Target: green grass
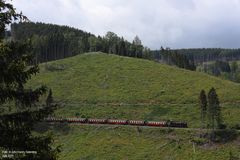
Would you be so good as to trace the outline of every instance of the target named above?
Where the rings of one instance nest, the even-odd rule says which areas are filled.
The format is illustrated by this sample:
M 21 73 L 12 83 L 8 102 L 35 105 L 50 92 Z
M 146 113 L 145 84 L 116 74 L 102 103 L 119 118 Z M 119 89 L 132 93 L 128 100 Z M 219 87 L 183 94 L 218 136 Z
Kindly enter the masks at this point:
M 60 106 L 58 110 L 55 112 L 56 116 L 73 117 L 78 112 L 82 117 L 101 118 L 136 119 L 157 120 L 171 119 L 181 121 L 186 121 L 190 127 L 197 127 L 201 126 L 198 102 L 199 93 L 202 88 L 208 91 L 211 87 L 215 87 L 219 96 L 223 112 L 223 116 L 225 123 L 229 126 L 233 126 L 239 123 L 239 119 L 240 111 L 239 107 L 240 97 L 240 85 L 229 81 L 220 79 L 203 73 L 189 71 L 166 65 L 146 60 L 133 58 L 122 57 L 100 53 L 89 53 L 65 59 L 46 63 L 40 65 L 40 74 L 33 77 L 29 85 L 34 86 L 45 84 L 53 90 L 54 97 Z M 196 131 L 184 130 L 176 130 L 169 133 L 165 130 L 149 128 L 142 128 L 140 133 L 135 127 L 108 127 L 86 126 L 71 127 L 71 131 L 67 134 L 62 134 L 57 132 L 56 142 L 63 145 L 63 150 L 59 159 L 69 159 L 73 160 L 84 159 L 164 159 L 184 160 L 193 159 L 212 159 L 225 160 L 229 158 L 229 152 L 232 151 L 235 155 L 240 156 L 239 141 L 220 144 L 215 144 L 211 146 L 196 146 L 196 153 L 193 152 L 193 145 L 191 140 L 199 135 Z
M 129 159 L 127 160 L 138 159 L 144 159 L 153 160 L 153 159 L 168 160 L 228 160 L 230 151 L 236 156 L 240 157 L 240 148 L 236 140 L 231 142 L 208 145 L 197 145 L 192 143 L 192 141 L 199 133 L 199 131 L 171 130 L 166 129 L 150 128 L 152 129 L 141 127 L 138 129 L 135 127 L 108 127 L 86 126 L 74 126 L 67 135 L 58 134 L 56 140 L 58 144 L 62 144 L 62 148 L 64 148 L 60 156 L 60 160 L 70 159 L 73 160 L 91 160 L 95 159 L 110 160 Z

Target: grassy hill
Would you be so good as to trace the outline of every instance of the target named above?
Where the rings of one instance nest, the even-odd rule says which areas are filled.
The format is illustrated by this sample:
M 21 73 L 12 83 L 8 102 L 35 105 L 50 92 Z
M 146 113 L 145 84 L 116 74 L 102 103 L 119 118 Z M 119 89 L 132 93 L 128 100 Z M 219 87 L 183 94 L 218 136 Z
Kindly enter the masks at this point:
M 150 61 L 140 59 L 121 57 L 115 55 L 111 55 L 95 53 L 90 53 L 48 63 L 41 65 L 41 73 L 33 79 L 34 84 L 46 84 L 53 89 L 55 97 L 62 100 L 92 103 L 111 103 L 152 104 L 175 103 L 197 103 L 198 95 L 201 89 L 209 90 L 212 86 L 216 88 L 222 102 L 231 102 L 240 100 L 240 95 L 238 95 L 240 89 L 240 85 L 219 79 L 208 75 L 181 69 L 164 65 Z
M 65 59 L 46 63 L 40 65 L 40 73 L 31 80 L 30 85 L 33 86 L 44 84 L 52 88 L 54 97 L 61 106 L 56 112 L 56 116 L 74 116 L 78 113 L 82 116 L 100 118 L 117 118 L 157 120 L 169 119 L 183 121 L 187 121 L 190 127 L 199 127 L 201 123 L 198 102 L 198 96 L 201 89 L 208 91 L 212 86 L 217 89 L 223 109 L 223 117 L 228 126 L 232 126 L 238 124 L 240 111 L 238 103 L 240 100 L 240 85 L 201 73 L 189 71 L 145 60 L 132 58 L 122 57 L 100 53 L 89 53 Z M 89 126 L 75 126 L 69 128 L 69 133 L 64 133 L 57 131 L 56 143 L 62 145 L 63 150 L 60 156 L 60 159 L 125 159 L 183 159 L 215 159 L 224 160 L 229 158 L 230 151 L 235 155 L 240 156 L 239 143 L 239 139 L 225 143 L 201 145 L 193 145 L 192 141 L 199 135 L 199 131 L 158 129 L 141 127 L 121 127 L 115 126 L 111 127 Z
M 215 87 L 220 98 L 223 107 L 224 117 L 227 123 L 234 124 L 238 123 L 238 114 L 240 114 L 238 103 L 240 100 L 240 85 L 211 76 L 202 73 L 194 72 L 173 67 L 146 60 L 116 56 L 100 53 L 89 53 L 65 59 L 47 63 L 41 65 L 40 74 L 32 78 L 31 85 L 35 85 L 45 84 L 52 88 L 55 99 L 58 100 L 62 107 L 55 113 L 60 116 L 74 116 L 78 112 L 80 116 L 102 118 L 120 118 L 137 119 L 160 120 L 164 119 L 183 120 L 188 121 L 191 127 L 195 127 L 199 125 L 199 114 L 198 97 L 201 89 L 208 91 L 211 87 Z

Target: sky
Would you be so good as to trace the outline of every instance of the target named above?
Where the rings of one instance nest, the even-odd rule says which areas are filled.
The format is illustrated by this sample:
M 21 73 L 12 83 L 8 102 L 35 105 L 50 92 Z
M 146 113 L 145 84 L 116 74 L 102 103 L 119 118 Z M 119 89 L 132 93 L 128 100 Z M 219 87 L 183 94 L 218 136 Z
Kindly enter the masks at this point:
M 32 22 L 42 22 L 69 26 L 73 27 L 102 36 L 106 34 L 107 31 L 111 31 L 121 36 L 130 41 L 137 35 L 138 35 L 144 45 L 154 49 L 159 49 L 161 46 L 173 48 L 240 48 L 240 0 L 13 0 L 11 2 L 18 11 L 22 11 Z

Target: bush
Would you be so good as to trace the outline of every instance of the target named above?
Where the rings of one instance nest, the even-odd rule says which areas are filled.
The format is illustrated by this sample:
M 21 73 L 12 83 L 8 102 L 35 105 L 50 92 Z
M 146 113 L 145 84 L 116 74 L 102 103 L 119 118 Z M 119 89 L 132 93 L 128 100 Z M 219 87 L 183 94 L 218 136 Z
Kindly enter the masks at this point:
M 76 112 L 75 115 L 76 117 L 80 117 L 80 113 L 78 112 Z
M 210 135 L 210 140 L 214 142 L 222 142 L 224 143 L 235 140 L 238 136 L 239 135 L 237 131 L 236 130 L 232 130 L 228 129 L 229 130 L 223 130 L 213 131 Z
M 224 124 L 219 124 L 218 128 L 221 129 L 226 129 L 228 127 Z
M 240 130 L 240 124 L 237 124 L 232 127 L 230 128 L 233 129 Z

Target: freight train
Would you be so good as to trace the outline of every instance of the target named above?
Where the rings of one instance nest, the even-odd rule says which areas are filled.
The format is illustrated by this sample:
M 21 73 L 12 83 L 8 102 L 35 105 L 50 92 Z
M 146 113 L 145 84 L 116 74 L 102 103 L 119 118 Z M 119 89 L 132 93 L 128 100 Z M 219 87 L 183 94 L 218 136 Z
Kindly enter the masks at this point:
M 162 127 L 167 127 L 184 128 L 188 128 L 188 126 L 186 122 L 182 122 L 170 121 L 171 120 L 165 121 L 155 121 L 137 120 L 129 120 L 111 119 L 100 119 L 82 118 L 61 118 L 49 117 L 45 119 L 45 121 L 51 123 L 56 122 L 65 123 L 63 122 L 71 123 L 90 124 L 102 124 L 121 125 L 128 125 L 139 126 L 143 126 Z

